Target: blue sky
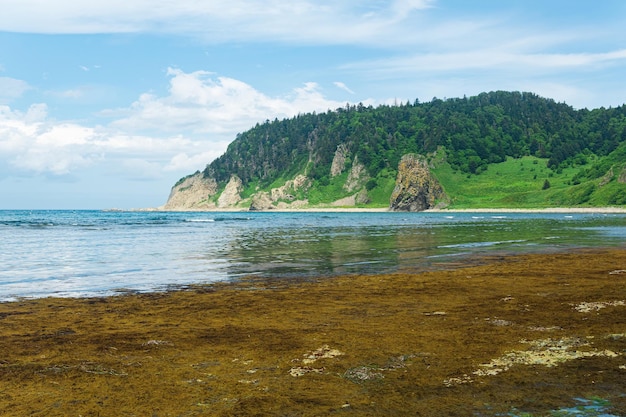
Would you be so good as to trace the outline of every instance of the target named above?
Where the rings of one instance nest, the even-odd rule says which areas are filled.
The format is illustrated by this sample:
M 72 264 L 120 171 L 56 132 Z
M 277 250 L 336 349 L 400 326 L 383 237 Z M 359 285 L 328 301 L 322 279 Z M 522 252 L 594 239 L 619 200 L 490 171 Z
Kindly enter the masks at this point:
M 283 118 L 310 111 L 324 111 L 352 103 L 378 104 L 466 96 L 494 90 L 527 91 L 581 108 L 617 106 L 626 103 L 626 3 L 622 0 L 569 1 L 555 0 L 342 0 L 231 0 L 227 2 L 187 0 L 47 0 L 0 0 L 0 209 L 121 208 L 157 207 L 165 203 L 171 187 L 179 178 L 203 168 L 222 153 L 237 134 L 267 119 Z

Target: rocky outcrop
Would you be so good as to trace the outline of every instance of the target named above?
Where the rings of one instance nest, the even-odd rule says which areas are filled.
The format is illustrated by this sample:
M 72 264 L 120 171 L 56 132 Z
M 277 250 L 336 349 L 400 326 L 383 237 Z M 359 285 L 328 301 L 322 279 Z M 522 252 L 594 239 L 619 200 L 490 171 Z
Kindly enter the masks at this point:
M 276 209 L 296 209 L 308 206 L 308 200 L 298 200 L 296 196 L 301 189 L 306 192 L 312 181 L 305 176 L 300 174 L 280 187 L 274 188 L 269 191 L 259 191 L 255 193 L 246 202 L 242 199 L 241 194 L 244 188 L 241 179 L 233 174 L 222 192 L 216 200 L 219 186 L 213 178 L 204 178 L 202 173 L 198 172 L 181 180 L 172 189 L 170 195 L 165 205 L 159 208 L 165 210 L 221 210 L 242 209 L 249 202 L 249 209 L 261 211 Z
M 615 178 L 616 178 L 618 183 L 622 184 L 626 184 L 626 166 L 625 166 L 620 170 L 618 175 L 615 175 L 614 171 L 614 167 L 611 167 L 607 173 L 600 179 L 600 181 L 598 185 L 601 187 L 607 184 L 613 180 Z
M 330 204 L 331 206 L 336 207 L 352 207 L 356 205 L 356 195 L 351 195 L 353 196 L 348 196 L 335 201 Z
M 181 180 L 173 187 L 166 203 L 162 208 L 166 210 L 198 210 L 215 208 L 215 204 L 209 200 L 217 193 L 218 187 L 216 181 L 210 178 L 204 178 L 202 173 L 198 172 Z
M 231 208 L 237 205 L 242 199 L 240 194 L 243 190 L 243 185 L 241 180 L 237 175 L 232 175 L 224 190 L 218 199 L 217 204 L 217 208 Z
M 399 164 L 396 185 L 392 193 L 390 200 L 390 209 L 396 211 L 421 211 L 434 208 L 438 200 L 443 200 L 448 199 L 446 195 L 437 179 L 431 173 L 427 159 L 423 156 L 415 154 L 408 154 L 403 156 Z
M 370 198 L 369 198 L 367 190 L 364 188 L 359 191 L 355 196 L 355 203 L 358 204 L 366 204 L 371 202 Z
M 275 208 L 269 193 L 262 191 L 253 195 L 249 209 L 251 211 L 261 211 L 270 210 Z
M 365 189 L 361 189 L 360 191 L 352 195 L 335 201 L 331 203 L 331 206 L 336 207 L 352 207 L 356 206 L 360 204 L 366 204 L 370 202 L 370 200 Z
M 294 210 L 307 208 L 309 205 L 309 201 L 306 199 L 302 200 L 296 200 L 292 202 L 288 203 L 284 202 L 278 202 L 276 205 L 276 209 L 283 210 Z
M 347 179 L 343 187 L 343 188 L 349 192 L 351 192 L 363 187 L 370 177 L 368 175 L 366 167 L 358 161 L 358 157 L 355 157 L 355 159 Z
M 295 193 L 299 190 L 308 188 L 310 184 L 310 180 L 306 176 L 299 174 L 292 180 L 288 180 L 284 185 L 280 187 L 274 188 L 270 191 L 271 195 L 271 201 L 276 202 L 283 200 L 291 201 L 295 200 Z
M 271 189 L 270 192 L 260 191 L 254 194 L 251 199 L 250 210 L 256 211 L 278 209 L 301 208 L 309 202 L 296 200 L 296 193 L 302 189 L 306 190 L 310 185 L 310 179 L 305 176 L 300 174 L 293 179 L 286 182 L 283 186 Z
M 334 177 L 341 174 L 345 168 L 346 161 L 348 156 L 348 149 L 346 144 L 339 144 L 335 152 L 331 166 L 330 172 L 330 176 Z
M 614 173 L 613 167 L 611 167 L 607 173 L 602 177 L 598 185 L 600 187 L 602 187 L 609 183 L 614 177 L 615 176 Z

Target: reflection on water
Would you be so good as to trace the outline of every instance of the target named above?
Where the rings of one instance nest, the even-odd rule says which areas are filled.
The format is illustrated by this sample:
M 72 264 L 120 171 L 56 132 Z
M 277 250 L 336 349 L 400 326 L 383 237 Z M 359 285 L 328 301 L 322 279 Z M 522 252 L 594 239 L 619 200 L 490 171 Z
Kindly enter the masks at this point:
M 235 276 L 248 274 L 304 276 L 308 275 L 354 273 L 370 273 L 402 269 L 421 270 L 478 254 L 495 253 L 516 253 L 552 251 L 578 247 L 619 245 L 626 240 L 626 230 L 622 217 L 608 217 L 578 216 L 576 221 L 572 215 L 505 215 L 482 217 L 463 215 L 452 216 L 388 213 L 370 215 L 340 214 L 327 217 L 317 225 L 311 224 L 300 227 L 286 223 L 281 227 L 251 228 L 230 241 L 224 256 L 235 261 L 228 266 L 228 273 Z M 345 225 L 352 220 L 356 221 L 354 225 Z
M 273 277 L 304 277 L 350 273 L 373 273 L 403 270 L 419 271 L 467 261 L 484 254 L 555 251 L 578 247 L 622 246 L 626 240 L 626 215 L 561 214 L 409 213 L 159 213 L 76 211 L 0 211 L 0 266 L 0 300 L 20 296 L 75 296 L 107 293 L 119 288 L 141 291 L 149 291 L 170 286 L 237 278 L 249 274 Z

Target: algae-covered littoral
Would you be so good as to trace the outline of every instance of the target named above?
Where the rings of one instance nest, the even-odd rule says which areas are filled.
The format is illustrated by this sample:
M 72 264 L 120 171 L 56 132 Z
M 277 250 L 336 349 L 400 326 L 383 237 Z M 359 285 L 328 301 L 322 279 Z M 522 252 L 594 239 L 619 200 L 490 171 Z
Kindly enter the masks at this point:
M 474 261 L 475 266 L 432 272 L 322 278 L 305 282 L 253 278 L 177 291 L 101 298 L 21 300 L 0 305 L 0 415 L 194 416 L 269 415 L 315 416 L 342 413 L 354 415 L 543 415 L 581 405 L 577 399 L 589 399 L 596 412 L 600 400 L 603 414 L 626 415 L 626 272 L 626 249 L 489 258 Z

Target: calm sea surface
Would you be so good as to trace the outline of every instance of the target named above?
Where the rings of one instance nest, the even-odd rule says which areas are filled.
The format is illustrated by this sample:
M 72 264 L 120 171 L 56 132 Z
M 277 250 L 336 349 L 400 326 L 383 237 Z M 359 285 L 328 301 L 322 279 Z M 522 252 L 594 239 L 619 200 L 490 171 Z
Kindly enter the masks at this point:
M 282 278 L 302 278 L 350 273 L 373 273 L 403 270 L 417 271 L 443 267 L 473 259 L 480 255 L 555 251 L 584 247 L 624 246 L 626 241 L 626 214 L 418 213 L 213 213 L 66 211 L 0 211 L 0 302 L 24 297 L 109 295 L 122 291 L 157 291 L 188 284 L 228 280 L 248 275 Z

